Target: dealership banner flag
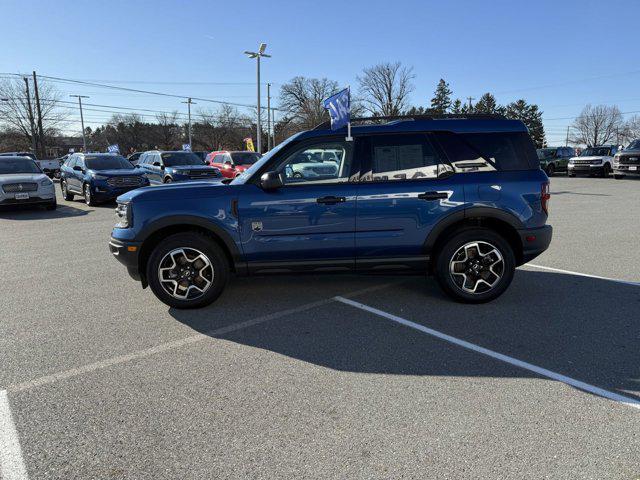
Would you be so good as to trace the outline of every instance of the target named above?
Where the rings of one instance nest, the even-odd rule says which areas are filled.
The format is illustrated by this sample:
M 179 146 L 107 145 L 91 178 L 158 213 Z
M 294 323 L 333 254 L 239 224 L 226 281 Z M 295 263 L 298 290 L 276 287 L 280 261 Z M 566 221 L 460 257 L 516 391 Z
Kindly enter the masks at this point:
M 116 144 L 112 144 L 114 145 L 110 145 L 107 147 L 107 151 L 110 153 L 119 153 L 119 146 Z
M 182 144 L 182 150 L 185 151 L 191 151 L 191 144 L 187 143 L 186 144 Z
M 331 129 L 336 130 L 348 125 L 350 122 L 350 88 L 348 87 L 343 90 L 324 100 L 323 105 L 326 110 L 327 108 L 331 121 Z
M 246 145 L 246 149 L 249 151 L 253 152 L 255 151 L 254 144 L 251 137 L 248 137 L 244 139 L 244 141 Z

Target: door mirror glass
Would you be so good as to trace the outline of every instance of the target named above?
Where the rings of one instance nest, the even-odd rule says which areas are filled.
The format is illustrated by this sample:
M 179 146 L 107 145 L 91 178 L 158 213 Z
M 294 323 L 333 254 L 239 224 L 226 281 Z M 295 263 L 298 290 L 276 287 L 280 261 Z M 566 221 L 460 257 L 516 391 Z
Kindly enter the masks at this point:
M 82 167 L 78 165 L 75 165 L 73 168 L 73 170 L 78 171 L 82 171 Z
M 156 161 L 156 162 L 153 163 L 153 166 L 160 167 L 162 166 L 161 163 Z
M 263 190 L 268 191 L 277 189 L 283 186 L 283 181 L 279 172 L 271 171 L 264 173 L 261 177 L 260 184 Z

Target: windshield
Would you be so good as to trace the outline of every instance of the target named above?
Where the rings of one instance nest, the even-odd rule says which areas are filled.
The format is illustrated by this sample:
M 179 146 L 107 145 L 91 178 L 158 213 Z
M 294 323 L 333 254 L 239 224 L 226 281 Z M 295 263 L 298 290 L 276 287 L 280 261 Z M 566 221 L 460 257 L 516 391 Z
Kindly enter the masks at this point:
M 586 149 L 582 152 L 580 156 L 609 156 L 610 154 L 610 148 L 608 147 L 592 147 Z
M 204 164 L 203 160 L 196 155 L 190 152 L 172 152 L 168 153 L 162 153 L 161 155 L 164 165 L 168 167 L 177 166 L 198 165 L 202 165 Z
M 626 150 L 640 150 L 640 139 L 637 139 L 633 141 L 626 147 Z
M 41 173 L 41 171 L 37 164 L 32 160 L 27 159 L 23 158 L 13 158 L 9 159 L 0 159 L 0 174 L 34 174 Z
M 100 170 L 123 169 L 131 169 L 132 167 L 131 163 L 121 156 L 85 156 L 85 163 L 87 169 L 100 171 Z
M 235 165 L 251 165 L 257 161 L 261 158 L 261 154 L 254 152 L 233 152 L 230 154 Z
M 537 149 L 537 153 L 539 160 L 543 160 L 547 158 L 553 158 L 556 154 L 557 149 L 553 148 L 545 148 L 541 149 Z
M 261 169 L 263 165 L 265 165 L 277 152 L 300 136 L 302 132 L 293 135 L 280 144 L 273 148 L 265 154 L 255 163 L 241 174 L 236 177 L 231 183 L 233 185 L 240 185 L 246 183 L 247 179 L 251 178 L 255 172 Z

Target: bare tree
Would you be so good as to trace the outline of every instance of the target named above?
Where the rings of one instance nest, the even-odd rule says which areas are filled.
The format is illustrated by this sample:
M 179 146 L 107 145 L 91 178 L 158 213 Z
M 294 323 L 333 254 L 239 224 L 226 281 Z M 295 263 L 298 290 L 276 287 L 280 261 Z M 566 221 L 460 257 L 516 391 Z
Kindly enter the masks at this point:
M 280 102 L 279 109 L 283 111 L 289 122 L 300 125 L 300 129 L 309 129 L 329 119 L 328 114 L 323 105 L 323 100 L 335 93 L 338 89 L 338 82 L 324 78 L 320 79 L 314 78 L 309 78 L 298 76 L 282 86 L 280 93 Z
M 408 98 L 414 87 L 411 81 L 415 77 L 412 67 L 403 67 L 400 62 L 391 63 L 387 62 L 363 69 L 363 76 L 356 77 L 359 83 L 359 95 L 363 108 L 372 115 L 393 116 L 401 115 L 407 108 Z
M 156 115 L 157 127 L 157 144 L 163 149 L 171 150 L 178 143 L 181 131 L 177 121 L 178 115 L 177 110 L 170 113 L 160 113 Z
M 599 105 L 595 106 L 587 105 L 582 111 L 580 115 L 575 121 L 572 127 L 575 133 L 571 139 L 572 142 L 589 146 L 601 145 L 617 140 L 616 137 L 624 126 L 623 117 L 618 107 L 616 106 Z
M 7 131 L 14 132 L 24 138 L 29 145 L 33 144 L 36 133 L 37 113 L 33 85 L 29 89 L 29 95 L 27 95 L 27 86 L 23 78 L 9 79 L 0 82 L 0 122 Z M 49 138 L 55 135 L 58 129 L 64 122 L 67 117 L 67 112 L 58 105 L 61 95 L 54 86 L 40 79 L 38 83 L 44 138 Z M 31 102 L 31 111 L 28 107 Z
M 618 131 L 617 140 L 618 144 L 626 144 L 633 140 L 640 138 L 640 116 L 634 115 L 627 120 L 624 125 L 622 129 Z

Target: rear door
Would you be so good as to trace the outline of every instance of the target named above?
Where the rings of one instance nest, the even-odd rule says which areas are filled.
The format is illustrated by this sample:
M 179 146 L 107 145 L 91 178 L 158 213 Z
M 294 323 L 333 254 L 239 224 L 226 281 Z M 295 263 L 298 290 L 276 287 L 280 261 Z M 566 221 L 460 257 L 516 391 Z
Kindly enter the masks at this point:
M 312 140 L 293 146 L 282 153 L 281 158 L 270 170 L 279 172 L 284 180 L 284 186 L 274 191 L 263 191 L 258 184 L 247 184 L 239 199 L 239 214 L 242 245 L 250 271 L 354 270 L 354 241 L 356 196 L 358 185 L 350 177 L 356 167 L 353 163 L 352 142 L 345 142 L 343 137 L 334 139 Z M 338 153 L 337 160 L 326 165 L 332 173 L 326 175 L 318 174 L 305 178 L 294 176 L 291 164 L 298 155 L 307 153 L 312 150 L 330 150 Z M 323 165 L 317 165 L 320 172 Z
M 433 227 L 446 216 L 464 209 L 464 190 L 452 168 L 446 161 L 443 152 L 430 133 L 399 133 L 356 137 L 356 152 L 360 159 L 364 174 L 359 185 L 357 200 L 356 231 L 356 268 L 362 271 L 384 269 L 407 269 L 424 270 L 427 265 L 427 253 L 424 244 Z

